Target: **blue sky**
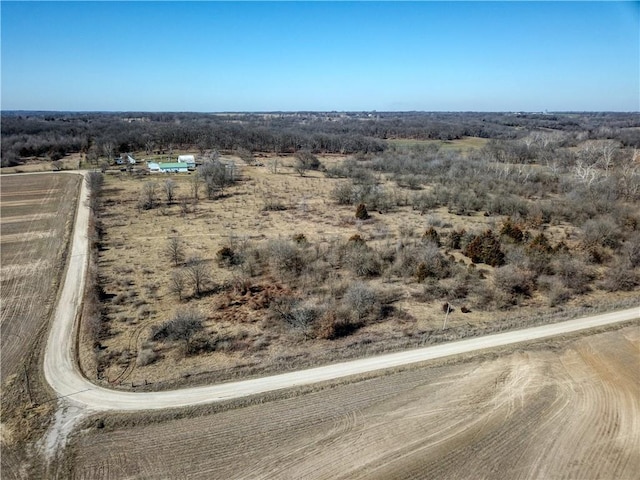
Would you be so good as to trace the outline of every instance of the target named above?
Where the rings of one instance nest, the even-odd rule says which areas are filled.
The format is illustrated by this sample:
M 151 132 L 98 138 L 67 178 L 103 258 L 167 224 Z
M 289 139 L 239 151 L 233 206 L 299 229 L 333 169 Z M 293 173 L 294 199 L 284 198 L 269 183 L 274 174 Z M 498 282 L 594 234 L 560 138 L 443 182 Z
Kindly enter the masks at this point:
M 2 110 L 137 111 L 261 111 L 288 110 L 559 111 L 575 110 L 640 111 L 640 2 L 353 2 L 11 2 L 1 1 L 1 106 Z

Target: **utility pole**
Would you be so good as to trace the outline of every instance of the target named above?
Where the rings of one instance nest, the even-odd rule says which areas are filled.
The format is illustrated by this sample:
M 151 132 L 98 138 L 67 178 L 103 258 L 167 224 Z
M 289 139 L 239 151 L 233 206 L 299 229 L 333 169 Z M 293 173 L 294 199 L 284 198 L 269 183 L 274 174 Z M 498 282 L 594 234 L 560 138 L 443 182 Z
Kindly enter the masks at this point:
M 447 319 L 449 314 L 451 310 L 451 306 L 447 301 L 447 307 L 442 329 L 443 331 L 446 327 Z

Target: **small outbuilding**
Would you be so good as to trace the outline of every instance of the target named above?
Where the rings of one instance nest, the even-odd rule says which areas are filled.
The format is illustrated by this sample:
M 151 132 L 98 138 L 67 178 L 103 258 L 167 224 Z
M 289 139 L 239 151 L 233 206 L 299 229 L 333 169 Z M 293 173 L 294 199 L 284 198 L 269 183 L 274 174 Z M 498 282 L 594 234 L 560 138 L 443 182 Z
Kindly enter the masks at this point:
M 147 165 L 148 168 L 151 173 L 156 173 L 160 172 L 160 167 L 158 163 L 156 162 L 148 162 Z

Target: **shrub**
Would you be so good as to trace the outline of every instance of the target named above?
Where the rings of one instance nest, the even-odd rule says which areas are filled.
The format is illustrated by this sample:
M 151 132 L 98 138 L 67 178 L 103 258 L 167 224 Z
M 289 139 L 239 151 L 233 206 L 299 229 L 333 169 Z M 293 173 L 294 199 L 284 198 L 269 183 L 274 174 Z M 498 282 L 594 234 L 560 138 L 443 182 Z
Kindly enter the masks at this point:
M 440 236 L 436 229 L 433 227 L 428 228 L 423 235 L 423 240 L 433 242 L 436 246 L 440 247 L 441 243 Z
M 347 336 L 356 331 L 362 324 L 353 321 L 346 309 L 342 308 L 331 308 L 326 310 L 319 322 L 316 332 L 316 338 L 332 340 Z
M 360 220 L 366 220 L 370 218 L 370 217 L 366 208 L 365 204 L 362 203 L 358 205 L 356 210 L 355 217 Z
M 583 230 L 582 239 L 583 244 L 588 248 L 597 246 L 613 248 L 617 248 L 620 244 L 621 236 L 620 229 L 612 219 L 605 217 L 599 217 L 599 218 L 588 220 L 583 224 L 582 229 Z
M 230 267 L 241 263 L 239 255 L 234 251 L 234 249 L 228 246 L 224 246 L 217 251 L 216 256 L 217 261 L 219 266 L 223 266 Z
M 347 290 L 343 298 L 343 302 L 345 306 L 355 317 L 355 321 L 360 321 L 370 313 L 372 312 L 376 304 L 376 292 L 371 288 L 362 282 L 358 282 L 351 285 Z
M 294 242 L 298 244 L 305 244 L 307 243 L 307 239 L 305 235 L 302 233 L 297 233 L 299 234 L 295 234 L 293 237 Z
M 275 271 L 281 275 L 298 277 L 304 269 L 305 263 L 302 252 L 297 244 L 287 240 L 278 239 L 270 241 L 267 247 L 267 252 L 270 265 Z
M 557 275 L 560 279 L 565 287 L 578 294 L 583 294 L 591 290 L 590 284 L 594 278 L 594 272 L 578 257 L 567 255 L 559 256 L 554 264 L 554 269 Z
M 155 362 L 160 356 L 153 350 L 149 348 L 142 348 L 138 354 L 136 362 L 136 366 L 146 366 L 151 364 Z
M 513 265 L 508 265 L 498 268 L 494 273 L 494 283 L 497 288 L 511 297 L 515 303 L 520 297 L 531 297 L 534 287 L 534 278 L 531 272 L 521 269 Z
M 453 230 L 449 232 L 446 242 L 446 246 L 452 249 L 457 249 L 455 250 L 461 249 L 462 241 L 463 238 L 466 233 L 467 232 L 463 229 L 459 230 Z
M 353 204 L 354 192 L 353 182 L 342 182 L 335 187 L 332 192 L 332 198 L 340 205 L 349 205 Z
M 451 313 L 455 311 L 455 309 L 450 303 L 446 302 L 444 303 L 443 303 L 441 308 L 442 308 L 443 313 Z
M 471 242 L 465 247 L 464 254 L 470 258 L 473 263 L 485 263 L 491 266 L 500 266 L 504 264 L 504 254 L 499 240 L 490 229 L 479 235 L 475 236 Z
M 632 269 L 633 268 L 640 266 L 640 232 L 636 232 L 630 236 L 623 246 L 622 249 L 622 253 L 628 261 Z
M 295 167 L 296 171 L 301 175 L 299 176 L 304 176 L 305 170 L 318 170 L 321 166 L 319 159 L 309 151 L 305 150 L 301 150 L 295 153 L 296 164 Z
M 348 244 L 348 247 L 345 252 L 344 261 L 346 266 L 355 274 L 360 277 L 371 277 L 379 275 L 381 272 L 381 264 L 375 251 L 374 251 L 364 244 L 356 243 Z
M 300 332 L 307 336 L 311 335 L 316 321 L 323 313 L 322 308 L 309 302 L 303 302 L 293 297 L 280 297 L 271 302 L 269 309 L 269 314 L 271 318 L 283 324 L 289 328 Z
M 640 282 L 640 277 L 637 272 L 635 272 L 630 262 L 624 259 L 622 260 L 618 259 L 608 270 L 602 282 L 602 287 L 609 292 L 622 291 L 632 291 Z
M 187 310 L 179 310 L 172 319 L 158 326 L 153 327 L 151 333 L 152 340 L 157 341 L 174 341 L 183 340 L 188 344 L 192 336 L 203 329 L 204 316 L 196 310 L 189 309 Z
M 520 225 L 516 224 L 511 218 L 512 217 L 508 217 L 503 223 L 500 230 L 500 235 L 506 236 L 510 238 L 517 243 L 523 242 L 525 235 Z

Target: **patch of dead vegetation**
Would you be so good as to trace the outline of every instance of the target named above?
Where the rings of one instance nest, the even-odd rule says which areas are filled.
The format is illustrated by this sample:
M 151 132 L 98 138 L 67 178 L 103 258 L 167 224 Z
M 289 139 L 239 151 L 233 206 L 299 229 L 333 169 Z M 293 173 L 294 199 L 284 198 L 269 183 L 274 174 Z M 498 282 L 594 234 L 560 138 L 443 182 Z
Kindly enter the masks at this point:
M 195 199 L 195 174 L 171 176 L 174 199 L 164 198 L 160 187 L 168 176 L 135 177 L 120 173 L 107 175 L 103 196 L 103 229 L 98 262 L 105 333 L 97 342 L 101 368 L 95 368 L 93 341 L 82 344 L 81 355 L 86 374 L 99 371 L 97 379 L 121 388 L 154 385 L 157 389 L 196 378 L 213 380 L 234 377 L 241 372 L 274 371 L 289 357 L 288 368 L 489 332 L 541 320 L 540 312 L 561 314 L 563 310 L 602 303 L 603 298 L 625 302 L 633 293 L 604 294 L 595 281 L 607 270 L 589 264 L 582 247 L 582 232 L 570 223 L 545 223 L 530 200 L 511 200 L 518 208 L 530 201 L 532 215 L 512 217 L 473 210 L 462 197 L 448 206 L 432 203 L 440 194 L 438 185 L 423 185 L 418 193 L 399 184 L 393 175 L 366 173 L 367 161 L 336 156 L 320 157 L 325 169 L 333 171 L 331 175 L 309 169 L 299 176 L 292 156 L 266 156 L 259 163 L 238 167 L 238 182 L 211 200 L 205 200 L 202 185 Z M 150 331 L 187 307 L 203 312 L 205 331 L 197 336 L 199 347 L 191 351 L 177 342 L 150 341 Z M 139 209 L 139 200 L 149 182 L 157 183 L 155 208 Z M 340 203 L 337 189 L 351 181 L 350 195 L 360 195 L 358 202 Z M 373 300 L 362 291 L 365 307 L 348 290 L 360 282 L 373 292 Z M 357 219 L 357 204 L 366 204 L 368 219 Z M 339 172 L 347 169 L 363 181 L 340 178 Z M 551 250 L 531 246 L 541 235 Z M 179 252 L 167 253 L 169 243 L 179 244 Z M 221 160 L 240 163 L 237 158 L 225 157 Z M 425 209 L 417 206 L 424 200 L 431 206 Z

